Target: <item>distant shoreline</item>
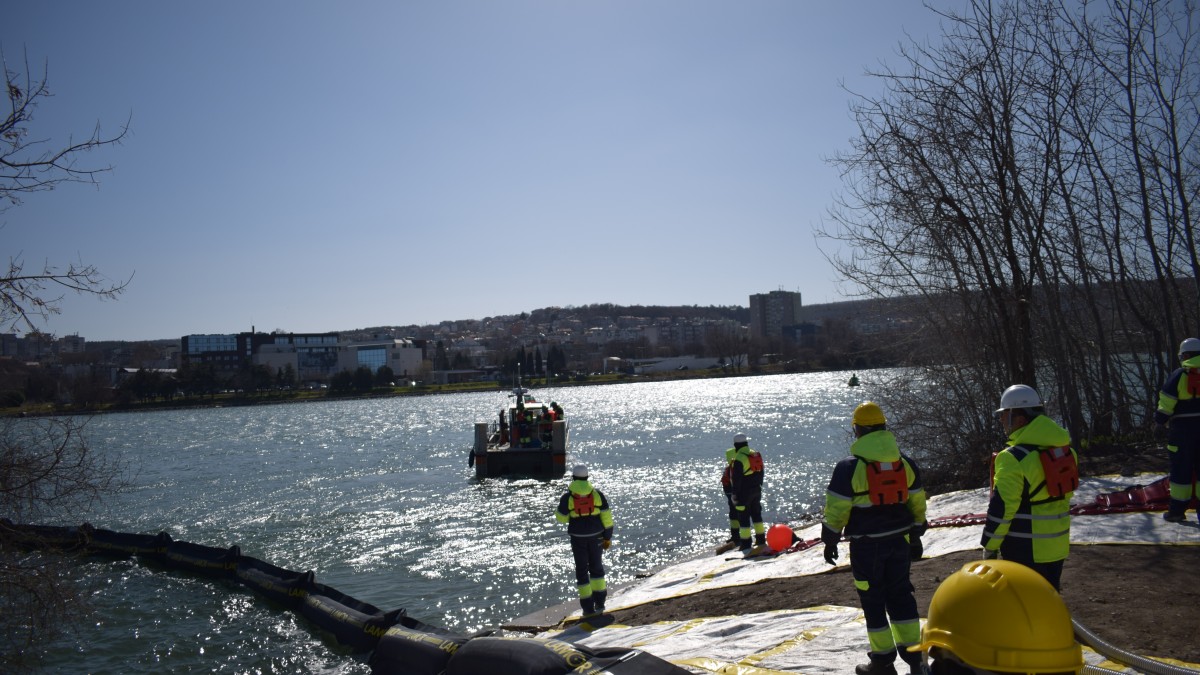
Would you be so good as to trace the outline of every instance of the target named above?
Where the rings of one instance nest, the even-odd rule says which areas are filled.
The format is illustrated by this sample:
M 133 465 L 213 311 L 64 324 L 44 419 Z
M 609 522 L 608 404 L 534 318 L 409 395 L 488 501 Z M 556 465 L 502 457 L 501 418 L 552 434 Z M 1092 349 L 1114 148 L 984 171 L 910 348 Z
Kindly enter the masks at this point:
M 104 404 L 92 407 L 74 408 L 50 404 L 25 406 L 0 411 L 0 417 L 29 417 L 82 416 L 113 413 L 145 412 L 300 403 L 325 402 L 466 393 L 511 391 L 514 386 L 498 383 L 470 383 L 405 387 L 379 388 L 363 393 L 331 394 L 325 391 L 294 390 L 286 392 L 273 391 L 260 394 L 229 393 L 215 394 L 210 397 L 178 399 L 127 404 Z M 730 373 L 705 371 L 669 371 L 647 374 L 624 374 L 589 376 L 587 380 L 567 380 L 545 383 L 545 377 L 522 383 L 523 387 L 536 391 L 540 389 L 581 387 L 617 384 L 674 381 L 696 379 L 723 379 L 788 374 L 800 374 L 837 371 L 824 370 L 792 371 L 772 368 Z

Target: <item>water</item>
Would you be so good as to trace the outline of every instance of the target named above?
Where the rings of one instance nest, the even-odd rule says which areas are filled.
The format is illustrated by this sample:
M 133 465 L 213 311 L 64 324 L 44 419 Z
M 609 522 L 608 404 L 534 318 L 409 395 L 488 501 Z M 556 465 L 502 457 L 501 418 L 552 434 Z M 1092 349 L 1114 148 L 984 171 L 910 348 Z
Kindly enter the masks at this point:
M 176 539 L 217 547 L 240 546 L 243 553 L 292 570 L 313 570 L 318 581 L 385 610 L 401 607 L 420 620 L 468 634 L 576 598 L 569 545 L 552 512 L 568 480 L 476 479 L 466 463 L 475 421 L 491 421 L 508 400 L 504 391 L 491 392 L 404 398 L 105 415 L 88 422 L 87 435 L 96 450 L 117 455 L 129 465 L 132 488 L 79 519 L 103 528 L 136 533 L 168 532 Z M 745 433 L 765 457 L 764 518 L 770 524 L 820 508 L 830 470 L 850 445 L 849 416 L 870 387 L 847 388 L 848 372 L 536 389 L 538 399 L 562 403 L 571 426 L 570 463 L 587 462 L 595 484 L 611 498 L 616 526 L 613 548 L 605 555 L 610 586 L 633 581 L 638 573 L 702 552 L 727 536 L 727 518 L 718 480 L 734 433 Z M 52 671 L 129 672 L 367 673 L 366 656 L 345 653 L 319 636 L 297 615 L 272 607 L 234 583 L 202 579 L 129 561 L 85 559 L 79 569 L 93 584 L 96 615 L 78 634 L 50 647 L 46 664 Z

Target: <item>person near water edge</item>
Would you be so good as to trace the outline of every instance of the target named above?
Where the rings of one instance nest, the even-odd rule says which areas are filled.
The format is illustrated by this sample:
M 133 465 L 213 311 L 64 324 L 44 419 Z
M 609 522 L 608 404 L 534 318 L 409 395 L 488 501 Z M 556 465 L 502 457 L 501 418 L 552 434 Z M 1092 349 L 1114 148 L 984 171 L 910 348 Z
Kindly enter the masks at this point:
M 911 560 L 920 560 L 923 550 L 920 538 L 926 530 L 926 496 L 917 464 L 900 452 L 894 433 L 886 429 L 886 418 L 877 403 L 867 401 L 856 407 L 852 418 L 855 440 L 850 450 L 851 454 L 836 464 L 827 490 L 821 538 L 826 562 L 836 565 L 839 542 L 844 532 L 849 542 L 850 567 L 865 619 L 870 647 L 868 663 L 856 666 L 856 675 L 896 675 L 895 660 L 898 655 L 910 668 L 910 673 L 922 673 L 921 654 L 907 652 L 908 647 L 918 644 L 920 635 L 919 611 L 910 577 Z
M 1181 366 L 1170 374 L 1160 389 L 1155 417 L 1157 427 L 1166 438 L 1170 464 L 1169 477 L 1170 502 L 1163 518 L 1170 522 L 1182 522 L 1191 500 L 1200 495 L 1197 489 L 1197 473 L 1200 469 L 1200 338 L 1187 338 L 1181 342 L 1178 356 Z
M 979 675 L 983 673 L 1060 674 L 1081 672 L 1084 665 L 1081 646 L 1075 639 L 1071 616 L 1061 596 L 1042 576 L 1026 566 L 1006 560 L 985 560 L 968 563 L 949 576 L 939 585 L 930 601 L 927 620 L 922 630 L 920 643 L 909 650 L 929 653 L 932 675 Z
M 761 453 L 749 446 L 747 437 L 740 433 L 735 435 L 729 467 L 729 473 L 731 492 L 730 500 L 738 525 L 738 547 L 745 554 L 761 553 L 766 550 L 765 526 L 762 520 L 762 490 L 764 479 L 764 465 Z M 753 533 L 753 544 L 751 539 Z
M 733 500 L 732 482 L 731 475 L 733 467 L 733 459 L 736 449 L 731 447 L 725 451 L 723 470 L 721 476 L 721 484 L 726 504 L 729 522 L 730 537 L 715 550 L 719 554 L 730 550 L 738 546 L 740 539 L 740 527 L 735 506 Z
M 607 589 L 602 553 L 611 546 L 614 523 L 608 498 L 589 481 L 589 473 L 587 465 L 579 464 L 573 467 L 571 482 L 566 493 L 561 496 L 555 516 L 558 522 L 567 524 L 574 564 L 578 595 L 583 615 L 590 616 L 604 612 Z
M 1003 430 L 1008 434 L 1006 448 L 993 455 L 990 499 L 981 540 L 985 559 L 1001 558 L 1023 564 L 1037 571 L 1056 589 L 1060 589 L 1064 562 L 1068 556 L 1071 518 L 1069 511 L 1071 498 L 1078 483 L 1078 461 L 1068 432 L 1045 414 L 1043 401 L 1035 389 L 1027 385 L 1016 384 L 1003 391 L 997 412 Z

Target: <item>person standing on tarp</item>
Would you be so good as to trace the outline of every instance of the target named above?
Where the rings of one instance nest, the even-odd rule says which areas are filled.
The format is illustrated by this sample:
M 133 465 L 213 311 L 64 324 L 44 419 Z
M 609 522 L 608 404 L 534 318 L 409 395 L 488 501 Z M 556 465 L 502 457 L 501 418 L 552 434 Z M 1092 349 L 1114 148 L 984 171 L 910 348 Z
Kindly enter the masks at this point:
M 758 451 L 750 447 L 746 435 L 738 433 L 734 437 L 732 456 L 728 450 L 731 494 L 730 499 L 738 525 L 738 545 L 743 554 L 752 552 L 752 545 L 758 547 L 755 553 L 761 553 L 765 547 L 765 526 L 762 520 L 762 489 L 764 481 L 764 464 L 762 456 Z
M 1064 563 L 1069 554 L 1070 528 L 1071 524 L 1070 503 L 1079 481 L 1078 460 L 1071 444 L 1070 433 L 1045 414 L 1044 404 L 1038 392 L 1028 385 L 1016 384 L 1003 391 L 996 414 L 1008 437 L 1005 448 L 993 456 L 991 491 L 981 543 L 985 559 L 1003 558 L 1031 567 L 1059 590 Z
M 866 624 L 869 646 L 868 663 L 855 667 L 856 675 L 896 675 L 895 660 L 898 656 L 910 667 L 910 673 L 922 673 L 921 656 L 905 650 L 920 641 L 919 611 L 910 577 L 911 561 L 920 559 L 923 551 L 920 539 L 926 529 L 926 497 L 918 466 L 900 451 L 894 434 L 887 430 L 884 414 L 876 403 L 867 400 L 853 411 L 852 427 L 856 439 L 850 449 L 850 454 L 835 466 L 827 491 L 821 538 L 824 544 L 824 558 L 827 563 L 836 564 L 839 542 L 844 531 L 849 543 L 850 565 Z
M 557 522 L 568 524 L 568 530 L 574 562 L 578 594 L 583 615 L 588 616 L 605 612 L 607 589 L 602 553 L 611 546 L 614 523 L 609 503 L 604 494 L 590 483 L 588 467 L 580 463 L 573 468 L 572 479 L 567 492 L 561 497 L 556 514 Z
M 1182 365 L 1166 379 L 1159 392 L 1155 421 L 1159 428 L 1165 432 L 1170 463 L 1169 483 L 1170 495 L 1169 507 L 1162 517 L 1169 522 L 1182 522 L 1192 498 L 1200 495 L 1197 489 L 1197 473 L 1200 469 L 1200 338 L 1187 338 L 1181 343 L 1178 356 Z

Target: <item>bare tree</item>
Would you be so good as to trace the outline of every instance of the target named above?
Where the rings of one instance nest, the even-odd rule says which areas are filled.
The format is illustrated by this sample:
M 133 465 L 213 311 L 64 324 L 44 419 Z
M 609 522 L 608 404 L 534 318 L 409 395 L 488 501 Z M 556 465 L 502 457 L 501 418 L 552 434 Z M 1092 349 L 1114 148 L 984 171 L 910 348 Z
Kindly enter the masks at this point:
M 0 662 L 10 668 L 23 667 L 33 658 L 31 647 L 70 626 L 85 608 L 85 598 L 65 559 L 30 552 L 16 542 L 29 540 L 12 536 L 16 526 L 32 521 L 79 519 L 97 500 L 119 488 L 120 467 L 92 450 L 83 433 L 85 423 L 73 417 L 54 418 L 11 418 L 0 421 L 0 644 Z M 48 140 L 31 137 L 30 126 L 37 103 L 50 96 L 45 76 L 32 78 L 27 63 L 22 75 L 12 72 L 4 60 L 5 92 L 9 103 L 4 120 L 0 120 L 0 213 L 20 203 L 22 194 L 53 189 L 63 183 L 92 182 L 109 167 L 89 168 L 79 163 L 82 154 L 119 142 L 126 132 L 125 127 L 115 136 L 103 137 L 98 126 L 84 142 L 69 141 L 55 150 Z M 27 273 L 19 255 L 10 259 L 7 274 L 0 278 L 0 328 L 9 329 L 19 325 L 36 334 L 35 320 L 59 312 L 60 291 L 72 291 L 101 298 L 116 298 L 129 282 L 110 283 L 92 266 L 79 262 L 60 270 L 47 263 L 34 273 Z
M 10 70 L 7 59 L 0 53 L 5 80 L 6 116 L 0 122 L 0 214 L 21 203 L 23 194 L 51 190 L 64 183 L 96 183 L 99 175 L 111 170 L 111 166 L 90 166 L 81 163 L 82 157 L 92 151 L 121 142 L 128 130 L 128 122 L 115 135 L 105 136 L 98 124 L 88 137 L 80 141 L 71 138 L 62 146 L 50 144 L 48 140 L 32 136 L 32 124 L 39 103 L 51 96 L 44 68 L 40 77 L 34 76 L 26 59 L 22 72 Z M 82 262 L 74 262 L 61 269 L 46 263 L 36 270 L 28 272 L 21 256 L 10 257 L 6 274 L 0 278 L 0 325 L 7 330 L 19 326 L 28 330 L 36 327 L 35 318 L 43 320 L 60 311 L 59 304 L 63 296 L 56 293 L 56 289 L 92 295 L 111 300 L 124 290 L 129 281 L 113 282 L 105 278 L 95 267 Z
M 909 342 L 919 382 L 897 382 L 892 392 L 912 440 L 960 466 L 998 435 L 989 413 L 1003 387 L 1019 382 L 1037 386 L 1077 439 L 1126 438 L 1143 432 L 1155 384 L 1162 374 L 1159 354 L 1171 353 L 1182 326 L 1196 326 L 1198 272 L 1191 206 L 1199 191 L 1200 89 L 1196 8 L 1192 2 L 1110 0 L 1104 3 L 1030 0 L 1026 2 L 973 0 L 964 13 L 942 13 L 947 32 L 937 44 L 906 44 L 901 49 L 902 66 L 873 73 L 887 86 L 885 95 L 858 98 L 854 108 L 860 132 L 851 149 L 834 160 L 844 173 L 846 190 L 830 215 L 837 226 L 819 234 L 845 246 L 830 258 L 841 274 L 873 297 L 913 297 L 923 320 Z M 930 419 L 930 397 L 956 404 Z

